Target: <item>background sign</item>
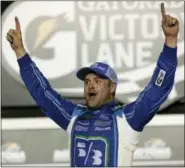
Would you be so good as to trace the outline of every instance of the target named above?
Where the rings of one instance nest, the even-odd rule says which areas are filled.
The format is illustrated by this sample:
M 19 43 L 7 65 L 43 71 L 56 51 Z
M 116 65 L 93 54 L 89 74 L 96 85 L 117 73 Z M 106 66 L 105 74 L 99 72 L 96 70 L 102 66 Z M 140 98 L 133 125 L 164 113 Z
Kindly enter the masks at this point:
M 45 166 L 65 165 L 69 165 L 69 157 L 68 138 L 66 133 L 62 130 L 53 122 L 47 118 L 41 118 L 35 119 L 3 119 L 2 124 L 3 128 L 2 133 L 2 145 L 3 143 L 2 157 L 3 165 L 21 165 L 30 166 L 28 165 L 36 166 L 36 165 L 40 166 L 47 165 Z M 134 154 L 134 160 L 133 165 L 136 166 L 184 166 L 184 119 L 183 115 L 157 115 L 146 127 L 144 131 L 141 135 L 139 143 Z M 26 125 L 23 123 L 27 123 Z
M 83 97 L 83 83 L 76 78 L 75 74 L 78 68 L 82 66 L 87 66 L 97 61 L 101 61 L 107 63 L 115 69 L 118 74 L 119 82 L 116 98 L 122 102 L 127 103 L 133 101 L 149 81 L 155 67 L 157 59 L 163 47 L 164 37 L 161 27 L 160 1 L 134 1 L 130 2 L 126 1 L 68 1 L 27 1 L 23 2 L 14 2 L 4 12 L 2 18 L 2 76 L 2 106 L 31 105 L 35 104 L 22 83 L 19 74 L 19 70 L 15 56 L 6 39 L 6 34 L 9 29 L 15 27 L 14 19 L 15 15 L 19 17 L 23 34 L 23 39 L 26 49 L 40 69 L 50 82 L 53 88 L 64 96 L 71 97 Z M 166 9 L 168 13 L 179 19 L 180 25 L 180 29 L 178 47 L 178 66 L 175 81 L 175 85 L 166 103 L 167 106 L 180 98 L 184 97 L 184 1 L 170 1 L 165 3 Z

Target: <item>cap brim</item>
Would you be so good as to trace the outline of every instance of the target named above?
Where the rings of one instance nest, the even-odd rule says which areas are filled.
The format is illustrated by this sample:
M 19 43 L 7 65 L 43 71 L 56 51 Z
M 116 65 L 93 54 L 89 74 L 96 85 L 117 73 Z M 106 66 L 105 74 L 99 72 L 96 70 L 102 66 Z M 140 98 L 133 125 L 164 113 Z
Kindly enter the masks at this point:
M 85 76 L 90 73 L 94 73 L 98 75 L 103 78 L 107 78 L 104 74 L 100 74 L 102 73 L 94 69 L 92 69 L 88 67 L 84 67 L 84 68 L 79 69 L 76 74 L 77 78 L 83 81 L 85 80 Z

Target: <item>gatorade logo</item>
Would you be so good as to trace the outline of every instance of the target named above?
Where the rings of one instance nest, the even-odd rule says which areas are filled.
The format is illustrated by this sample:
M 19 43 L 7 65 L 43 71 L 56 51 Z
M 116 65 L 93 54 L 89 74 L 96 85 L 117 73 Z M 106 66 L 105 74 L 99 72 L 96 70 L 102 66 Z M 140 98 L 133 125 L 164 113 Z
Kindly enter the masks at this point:
M 119 82 L 116 93 L 116 98 L 123 102 L 128 103 L 136 99 L 136 98 L 151 78 L 153 72 L 156 64 L 157 59 L 162 49 L 164 41 L 164 36 L 161 28 L 160 1 L 134 1 L 130 2 L 124 1 L 66 1 L 27 1 L 23 2 L 15 2 L 7 8 L 2 17 L 2 57 L 3 65 L 7 72 L 16 80 L 20 83 L 22 83 L 19 73 L 19 70 L 15 56 L 6 39 L 6 34 L 9 29 L 15 27 L 14 22 L 14 17 L 18 15 L 23 33 L 23 40 L 26 49 L 36 64 L 49 81 L 54 89 L 64 96 L 83 96 L 83 83 L 76 78 L 75 74 L 78 68 L 91 65 L 95 62 L 103 62 L 109 64 L 118 73 Z M 178 52 L 179 64 L 176 72 L 175 85 L 169 97 L 169 103 L 185 95 L 181 91 L 184 87 L 184 2 L 171 1 L 165 3 L 166 11 L 171 15 L 178 18 L 181 25 L 179 35 Z

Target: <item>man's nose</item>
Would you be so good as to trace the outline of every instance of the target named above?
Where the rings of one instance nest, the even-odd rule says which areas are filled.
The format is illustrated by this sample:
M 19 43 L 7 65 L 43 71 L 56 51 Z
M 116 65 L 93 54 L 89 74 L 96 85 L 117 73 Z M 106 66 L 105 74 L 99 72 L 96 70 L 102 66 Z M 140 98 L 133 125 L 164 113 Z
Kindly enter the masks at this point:
M 89 88 L 94 88 L 94 83 L 92 82 L 89 83 Z

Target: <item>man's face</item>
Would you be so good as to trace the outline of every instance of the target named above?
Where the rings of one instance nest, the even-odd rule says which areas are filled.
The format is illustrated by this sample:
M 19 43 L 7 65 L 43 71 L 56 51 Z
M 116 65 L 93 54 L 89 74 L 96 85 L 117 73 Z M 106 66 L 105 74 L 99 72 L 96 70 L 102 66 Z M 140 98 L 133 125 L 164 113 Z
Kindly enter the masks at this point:
M 88 107 L 93 108 L 97 108 L 99 107 L 105 103 L 113 99 L 113 95 L 112 95 L 116 87 L 114 84 L 113 84 L 107 79 L 102 78 L 97 75 L 93 73 L 90 73 L 85 76 L 84 87 L 84 93 L 86 104 Z

